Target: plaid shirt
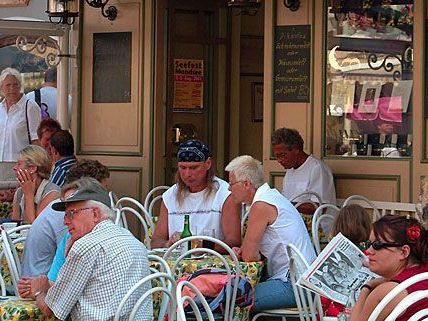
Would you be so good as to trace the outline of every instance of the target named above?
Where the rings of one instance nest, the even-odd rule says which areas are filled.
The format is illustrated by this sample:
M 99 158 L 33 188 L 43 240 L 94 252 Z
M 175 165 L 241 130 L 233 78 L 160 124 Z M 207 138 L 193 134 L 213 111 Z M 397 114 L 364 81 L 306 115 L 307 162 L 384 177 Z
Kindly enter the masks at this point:
M 146 248 L 128 231 L 114 224 L 109 219 L 101 222 L 89 233 L 82 237 L 74 243 L 59 274 L 57 281 L 49 290 L 46 296 L 45 301 L 58 319 L 63 320 L 70 314 L 72 320 L 88 321 L 105 320 L 112 320 L 121 300 L 129 289 L 142 278 L 150 274 Z M 123 310 L 121 320 L 127 319 L 132 308 L 140 296 L 150 288 L 150 283 L 130 297 Z M 151 300 L 146 300 L 135 320 L 151 320 L 153 315 Z

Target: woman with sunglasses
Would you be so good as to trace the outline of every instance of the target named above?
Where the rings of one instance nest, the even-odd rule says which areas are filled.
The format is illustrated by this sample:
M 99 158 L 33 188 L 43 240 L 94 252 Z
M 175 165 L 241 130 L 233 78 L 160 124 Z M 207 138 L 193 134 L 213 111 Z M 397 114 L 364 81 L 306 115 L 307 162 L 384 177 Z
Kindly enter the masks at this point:
M 382 277 L 375 279 L 362 286 L 359 297 L 352 311 L 351 321 L 364 321 L 368 319 L 370 315 L 381 300 L 398 284 L 411 277 L 419 273 L 428 272 L 428 234 L 416 219 L 393 215 L 386 215 L 373 224 L 373 227 L 368 244 L 367 254 L 369 259 L 369 267 L 371 271 L 376 273 Z M 428 281 L 422 281 L 408 287 L 405 291 L 400 293 L 386 306 L 377 319 L 377 321 L 384 320 L 401 300 L 403 300 L 409 293 L 424 289 L 428 289 Z M 408 320 L 413 314 L 422 309 L 428 308 L 428 298 L 417 302 L 411 306 L 401 315 L 395 320 L 400 321 Z

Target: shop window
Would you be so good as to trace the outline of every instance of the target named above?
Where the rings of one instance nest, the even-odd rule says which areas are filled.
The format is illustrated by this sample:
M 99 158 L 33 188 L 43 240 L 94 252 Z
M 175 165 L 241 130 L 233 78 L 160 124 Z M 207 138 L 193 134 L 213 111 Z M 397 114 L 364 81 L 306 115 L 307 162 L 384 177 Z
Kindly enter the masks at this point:
M 412 132 L 413 42 L 413 1 L 375 0 L 329 0 L 327 7 L 326 68 L 325 133 L 325 156 L 359 157 L 410 157 L 412 153 Z

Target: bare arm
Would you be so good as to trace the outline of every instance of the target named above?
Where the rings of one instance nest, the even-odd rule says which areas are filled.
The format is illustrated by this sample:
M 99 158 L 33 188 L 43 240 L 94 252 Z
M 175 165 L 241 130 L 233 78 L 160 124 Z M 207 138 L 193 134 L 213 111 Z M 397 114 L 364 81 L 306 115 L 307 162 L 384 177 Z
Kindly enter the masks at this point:
M 379 282 L 378 278 L 376 281 L 371 281 L 367 284 L 375 288 L 371 291 L 366 288 L 362 289 L 355 305 L 352 310 L 351 321 L 367 321 L 369 317 L 379 303 L 397 284 L 397 283 L 384 280 L 383 284 Z M 400 301 L 406 296 L 406 292 L 402 292 L 397 295 L 382 311 L 376 320 L 381 321 L 385 320 L 386 318 Z
M 240 217 L 241 205 L 236 203 L 230 194 L 224 203 L 222 208 L 221 223 L 221 227 L 223 232 L 224 238 L 224 242 L 231 247 L 240 246 L 241 242 L 240 223 Z
M 271 205 L 264 202 L 255 202 L 251 207 L 249 215 L 247 231 L 245 235 L 241 249 L 241 255 L 243 260 L 247 262 L 252 261 L 257 261 L 261 259 L 260 252 L 259 254 L 260 246 L 260 242 L 266 229 L 268 225 L 272 224 L 276 219 L 277 215 L 277 211 L 275 207 Z
M 11 219 L 16 220 L 20 220 L 20 209 L 19 202 L 17 198 L 17 193 L 15 193 L 13 200 L 12 210 Z
M 158 221 L 156 225 L 154 233 L 152 237 L 151 246 L 153 248 L 158 248 L 167 247 L 168 242 L 169 238 L 168 227 L 168 211 L 163 201 L 161 203 L 159 220 Z
M 31 282 L 31 296 L 34 297 L 38 306 L 44 315 L 48 316 L 52 316 L 53 314 L 52 310 L 48 306 L 45 301 L 45 297 L 47 292 L 51 286 L 51 285 L 47 277 L 48 276 L 43 275 L 32 279 Z
M 56 191 L 52 191 L 46 195 L 41 201 L 38 205 L 37 207 L 36 218 L 44 208 L 51 202 L 56 199 L 60 198 L 60 193 Z

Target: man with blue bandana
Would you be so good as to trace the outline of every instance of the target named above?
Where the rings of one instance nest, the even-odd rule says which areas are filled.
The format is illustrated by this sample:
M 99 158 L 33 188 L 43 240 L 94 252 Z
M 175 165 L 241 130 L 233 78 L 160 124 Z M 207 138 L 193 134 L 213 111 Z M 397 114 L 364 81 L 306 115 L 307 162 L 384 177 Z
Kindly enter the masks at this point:
M 240 206 L 232 200 L 228 183 L 214 175 L 214 170 L 211 155 L 207 146 L 199 140 L 191 139 L 180 144 L 177 155 L 178 161 L 178 171 L 176 177 L 176 183 L 163 194 L 159 220 L 152 239 L 152 248 L 168 247 L 179 239 L 184 225 L 184 215 L 190 215 L 190 229 L 193 235 L 205 235 L 206 231 L 214 230 L 215 238 L 222 240 L 230 246 L 239 246 L 241 240 L 240 231 Z

